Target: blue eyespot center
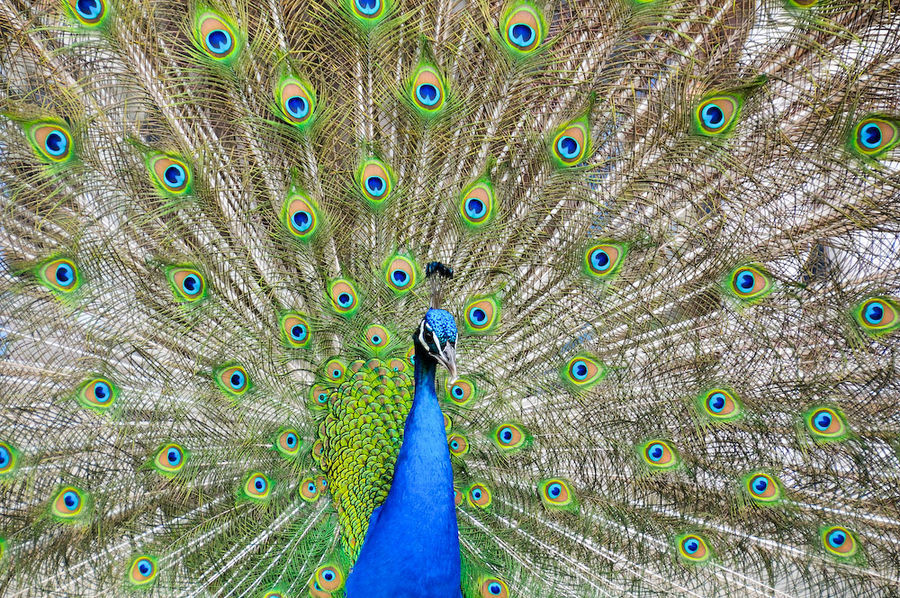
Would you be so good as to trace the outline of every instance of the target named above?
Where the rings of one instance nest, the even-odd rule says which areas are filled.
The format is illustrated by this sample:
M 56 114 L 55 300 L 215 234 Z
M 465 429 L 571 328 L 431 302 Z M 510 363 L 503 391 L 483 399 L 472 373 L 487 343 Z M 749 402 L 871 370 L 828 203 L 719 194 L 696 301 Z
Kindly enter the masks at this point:
M 285 106 L 289 114 L 295 118 L 301 119 L 307 116 L 309 112 L 309 104 L 305 97 L 299 96 L 292 96 L 286 101 Z
M 769 481 L 763 476 L 758 476 L 753 479 L 752 484 L 755 493 L 760 494 L 764 493 L 768 487 Z
M 868 149 L 875 149 L 881 144 L 882 138 L 882 133 L 880 127 L 874 123 L 869 123 L 860 128 L 860 143 Z
M 331 570 L 326 569 L 322 574 L 323 579 L 327 581 L 331 581 L 335 579 L 335 573 Z
M 316 492 L 317 488 L 314 482 L 309 482 L 307 489 L 310 493 L 312 493 Z
M 5 447 L 0 447 L 0 468 L 5 467 L 9 463 L 11 459 L 11 455 L 9 450 Z
M 595 249 L 591 255 L 591 262 L 594 268 L 599 271 L 604 271 L 611 265 L 611 261 L 607 252 L 601 249 Z
M 501 440 L 505 443 L 511 442 L 513 438 L 513 433 L 511 429 L 506 427 L 501 430 L 500 435 Z
M 64 154 L 67 148 L 68 143 L 65 135 L 58 131 L 52 131 L 45 137 L 45 148 L 49 154 L 57 157 Z
M 384 194 L 386 187 L 384 179 L 378 176 L 368 176 L 365 182 L 366 190 L 372 195 L 378 197 Z
M 306 331 L 305 327 L 299 324 L 295 324 L 291 329 L 291 335 L 292 339 L 296 341 L 300 341 L 304 339 L 306 335 Z
M 827 538 L 828 542 L 832 547 L 837 548 L 841 547 L 846 541 L 846 535 L 843 531 L 839 530 L 834 530 L 829 533 Z
M 144 576 L 148 576 L 152 571 L 152 565 L 149 561 L 145 559 L 141 559 L 139 562 L 138 567 L 139 572 Z
M 172 465 L 177 465 L 181 460 L 181 453 L 177 449 L 173 447 L 168 450 L 167 454 L 167 458 L 168 462 Z
M 434 84 L 428 83 L 424 83 L 417 86 L 416 91 L 416 97 L 423 105 L 431 107 L 437 104 L 440 99 L 440 91 Z
M 452 389 L 452 393 L 455 397 L 460 398 L 462 398 L 464 394 L 464 390 L 458 385 L 454 385 Z
M 359 12 L 366 16 L 374 16 L 379 10 L 381 5 L 380 0 L 355 0 L 355 6 Z
M 291 221 L 292 225 L 297 231 L 302 233 L 307 231 L 311 227 L 313 220 L 309 212 L 301 210 L 299 210 L 291 216 Z
M 477 198 L 469 198 L 466 202 L 466 214 L 471 218 L 478 219 L 484 216 L 486 212 L 486 207 L 483 201 Z
M 165 182 L 172 187 L 179 187 L 184 183 L 186 176 L 185 170 L 180 165 L 172 164 L 167 167 L 164 173 Z
M 472 491 L 472 495 L 475 500 L 480 500 L 482 497 L 482 492 L 481 490 L 476 488 Z
M 577 380 L 581 381 L 586 379 L 588 374 L 588 367 L 586 363 L 582 360 L 577 360 L 572 366 L 571 370 L 572 374 Z
M 453 440 L 452 442 L 451 440 L 451 448 L 453 448 L 455 450 L 459 448 L 459 443 L 457 440 Z
M 831 414 L 826 411 L 822 411 L 815 416 L 813 420 L 816 428 L 820 431 L 824 432 L 829 428 L 833 420 Z
M 696 553 L 699 548 L 699 542 L 695 539 L 692 538 L 685 542 L 684 547 L 686 552 L 690 554 Z
M 405 285 L 409 281 L 409 277 L 408 273 L 401 269 L 395 269 L 391 274 L 392 279 L 396 284 L 401 286 Z
M 238 390 L 244 385 L 245 379 L 244 375 L 241 371 L 237 370 L 231 374 L 230 379 L 230 384 L 233 389 Z
M 658 443 L 655 443 L 649 447 L 647 451 L 648 456 L 652 461 L 657 462 L 661 459 L 664 453 L 664 449 L 662 445 Z
M 64 493 L 63 502 L 65 506 L 68 510 L 72 511 L 76 510 L 80 502 L 80 498 L 76 492 L 70 490 Z
M 286 437 L 285 443 L 290 447 L 293 447 L 297 442 L 297 438 L 295 434 L 291 433 L 289 433 Z
M 710 128 L 715 129 L 721 127 L 724 123 L 725 116 L 723 111 L 719 106 L 714 103 L 709 103 L 701 110 L 701 116 L 705 125 Z
M 562 487 L 560 483 L 554 482 L 548 486 L 547 491 L 548 495 L 552 498 L 558 498 L 562 493 Z
M 256 477 L 254 482 L 254 486 L 257 491 L 261 492 L 265 490 L 266 486 L 266 484 L 265 480 L 261 477 Z
M 62 286 L 68 286 L 74 279 L 74 271 L 70 265 L 63 263 L 56 268 L 55 277 L 57 283 Z
M 340 293 L 338 297 L 338 302 L 341 307 L 348 307 L 352 302 L 352 296 L 348 293 Z
M 207 47 L 214 53 L 222 55 L 228 52 L 233 47 L 233 42 L 230 33 L 222 29 L 216 29 L 207 33 L 206 40 Z
M 487 314 L 483 309 L 479 308 L 475 308 L 471 310 L 470 315 L 472 320 L 476 325 L 480 325 L 484 324 L 487 320 Z
M 111 395 L 110 387 L 105 382 L 99 382 L 94 385 L 93 392 L 95 400 L 99 403 L 103 403 L 107 402 Z
M 377 345 L 381 344 L 381 337 L 377 334 L 372 336 L 371 340 L 372 344 Z
M 715 413 L 721 413 L 724 408 L 726 403 L 726 399 L 723 393 L 717 392 L 710 395 L 708 399 L 708 406 L 710 410 Z
M 864 317 L 867 322 L 872 325 L 877 325 L 883 320 L 885 311 L 884 304 L 878 301 L 873 301 L 867 305 L 864 311 Z
M 90 20 L 96 19 L 100 14 L 102 10 L 102 4 L 97 0 L 78 0 L 75 6 L 76 12 L 83 18 Z
M 493 582 L 488 585 L 488 590 L 490 594 L 495 595 L 500 595 L 502 592 L 502 587 L 498 582 Z
M 739 272 L 736 278 L 738 287 L 742 292 L 746 293 L 753 289 L 755 285 L 755 277 L 753 273 L 747 270 Z
M 578 141 L 572 137 L 564 134 L 557 142 L 557 150 L 564 159 L 569 160 L 576 158 L 580 152 L 580 145 Z
M 535 30 L 529 25 L 522 23 L 516 23 L 508 28 L 509 40 L 515 45 L 521 48 L 527 48 L 533 44 L 536 36 Z
M 324 392 L 319 394 L 317 399 L 319 403 L 326 403 L 328 400 L 328 395 Z

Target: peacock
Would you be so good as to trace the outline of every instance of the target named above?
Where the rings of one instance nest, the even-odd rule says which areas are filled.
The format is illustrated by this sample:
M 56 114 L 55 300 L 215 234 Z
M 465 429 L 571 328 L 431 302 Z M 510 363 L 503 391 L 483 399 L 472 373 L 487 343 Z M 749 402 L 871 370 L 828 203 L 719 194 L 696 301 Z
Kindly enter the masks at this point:
M 900 3 L 886 0 L 0 0 L 0 595 L 296 598 L 881 597 L 900 595 Z

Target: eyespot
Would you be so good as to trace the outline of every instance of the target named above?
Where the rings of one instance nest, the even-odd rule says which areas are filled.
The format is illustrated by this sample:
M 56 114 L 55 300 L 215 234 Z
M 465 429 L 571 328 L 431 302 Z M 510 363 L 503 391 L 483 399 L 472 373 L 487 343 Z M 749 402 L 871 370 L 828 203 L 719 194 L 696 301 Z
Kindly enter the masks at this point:
M 531 442 L 531 438 L 524 429 L 515 423 L 504 423 L 496 427 L 491 433 L 491 437 L 495 444 L 502 450 L 509 452 L 526 447 Z
M 509 598 L 509 592 L 507 584 L 499 578 L 493 577 L 485 577 L 480 580 L 480 594 L 482 598 Z
M 157 563 L 155 558 L 145 555 L 134 558 L 129 568 L 128 581 L 135 586 L 142 586 L 150 584 L 155 578 L 157 574 Z
M 741 416 L 741 405 L 737 398 L 731 391 L 721 388 L 713 388 L 700 395 L 698 399 L 698 409 L 701 414 L 715 421 L 725 422 L 733 420 Z
M 781 499 L 781 488 L 779 483 L 773 476 L 760 472 L 756 472 L 745 477 L 745 486 L 751 498 L 760 503 L 770 503 L 775 502 Z
M 469 504 L 474 507 L 478 507 L 484 509 L 490 507 L 492 500 L 491 493 L 487 486 L 481 483 L 475 483 L 470 486 L 467 491 L 467 499 Z
M 414 366 L 415 362 L 415 347 L 411 346 L 407 351 L 405 355 L 407 361 L 410 365 Z
M 280 82 L 277 96 L 282 116 L 286 121 L 301 128 L 310 124 L 315 110 L 315 95 L 309 87 L 298 79 L 288 78 Z
M 389 343 L 389 333 L 385 328 L 379 325 L 371 325 L 366 329 L 365 337 L 370 347 L 374 349 L 382 349 Z
M 281 218 L 289 233 L 301 241 L 308 241 L 312 238 L 316 231 L 318 226 L 318 220 L 316 208 L 308 197 L 300 194 L 295 194 L 290 196 L 286 199 L 282 209 Z
M 835 556 L 844 558 L 854 556 L 858 549 L 856 540 L 854 534 L 844 527 L 840 526 L 830 526 L 823 529 L 821 533 L 822 542 L 826 550 L 831 554 Z
M 315 580 L 319 587 L 326 592 L 335 592 L 343 586 L 344 581 L 342 572 L 336 565 L 322 565 L 316 571 L 315 576 Z
M 321 465 L 324 452 L 324 443 L 320 440 L 316 440 L 313 445 L 311 452 L 312 457 L 317 463 Z
M 543 17 L 530 3 L 521 3 L 509 10 L 502 21 L 501 33 L 503 38 L 504 44 L 508 51 L 515 56 L 524 56 L 530 54 L 541 44 L 545 29 Z
M 389 287 L 398 294 L 402 294 L 412 289 L 416 283 L 416 270 L 415 265 L 412 260 L 400 255 L 394 255 L 387 263 L 385 270 L 385 279 Z
M 454 489 L 454 502 L 457 507 L 463 502 L 464 498 L 464 494 L 457 489 Z
M 334 382 L 339 382 L 343 380 L 346 373 L 346 366 L 340 359 L 330 359 L 325 365 L 325 374 L 328 378 L 330 380 Z
M 305 348 L 309 346 L 311 338 L 310 328 L 308 323 L 303 315 L 296 313 L 285 313 L 280 318 L 280 324 L 283 340 L 286 346 L 292 348 Z
M 359 307 L 359 299 L 354 286 L 348 279 L 338 279 L 329 284 L 329 297 L 333 307 L 338 314 L 349 317 L 353 315 Z
M 679 461 L 677 453 L 669 443 L 661 440 L 650 440 L 640 446 L 640 453 L 645 463 L 651 468 L 657 470 L 666 470 L 675 467 Z
M 62 164 L 68 162 L 74 155 L 72 151 L 73 147 L 71 134 L 62 123 L 52 122 L 40 122 L 30 126 L 28 130 L 28 138 L 39 157 L 43 160 L 52 164 Z
M 445 85 L 440 75 L 436 69 L 428 65 L 422 65 L 417 69 L 412 78 L 409 92 L 413 104 L 422 115 L 429 116 L 438 113 L 444 105 L 445 99 Z
M 301 444 L 299 436 L 296 430 L 292 429 L 284 429 L 279 434 L 275 443 L 275 447 L 278 452 L 287 457 L 293 457 L 299 454 Z
M 590 136 L 586 122 L 579 120 L 567 125 L 560 130 L 553 139 L 553 154 L 560 166 L 572 166 L 584 160 L 585 154 L 587 153 Z
M 748 302 L 752 302 L 760 299 L 772 291 L 772 283 L 770 277 L 759 268 L 754 266 L 749 265 L 736 268 L 729 276 L 728 289 L 733 295 L 742 300 Z
M 492 297 L 485 297 L 483 298 L 477 298 L 468 303 L 465 309 L 465 325 L 469 332 L 477 334 L 489 332 L 495 327 L 499 319 L 500 311 L 498 301 Z
M 146 160 L 153 184 L 166 195 L 183 195 L 189 192 L 193 174 L 184 161 L 173 156 L 158 154 L 151 156 Z
M 378 20 L 383 16 L 385 8 L 383 0 L 350 0 L 351 8 L 355 16 L 365 22 L 369 22 Z
M 729 130 L 736 121 L 740 111 L 740 103 L 735 97 L 724 95 L 720 95 L 711 97 L 700 102 L 695 111 L 694 118 L 695 129 L 702 135 L 717 135 Z
M 217 371 L 215 378 L 220 388 L 228 394 L 237 397 L 243 395 L 249 388 L 250 382 L 246 372 L 242 366 L 238 365 L 226 366 Z
M 311 477 L 307 477 L 300 482 L 299 493 L 302 499 L 308 502 L 315 502 L 319 497 L 320 489 L 315 480 Z
M 255 472 L 249 475 L 243 487 L 244 493 L 248 498 L 255 500 L 264 500 L 268 498 L 271 490 L 271 482 L 263 473 Z
M 450 401 L 460 406 L 465 405 L 475 398 L 476 390 L 475 384 L 467 379 L 459 378 L 451 385 L 448 379 L 445 385 L 446 394 Z
M 551 510 L 565 509 L 566 510 L 577 510 L 577 503 L 573 492 L 568 482 L 560 478 L 551 478 L 541 481 L 538 485 L 538 492 L 542 502 L 545 507 Z
M 206 287 L 203 275 L 195 269 L 188 267 L 172 267 L 166 270 L 166 275 L 175 296 L 176 301 L 181 302 L 194 302 L 202 300 L 206 297 Z
M 238 40 L 235 35 L 234 28 L 221 16 L 211 12 L 206 12 L 198 18 L 195 30 L 198 44 L 209 57 L 217 61 L 227 61 L 234 58 L 237 54 L 238 46 Z
M 459 212 L 463 222 L 469 226 L 477 228 L 487 223 L 493 217 L 495 201 L 495 194 L 491 183 L 485 179 L 480 179 L 466 188 L 461 195 L 461 199 L 459 207 Z
M 329 392 L 324 386 L 316 384 L 309 390 L 309 400 L 312 407 L 320 409 L 328 407 L 329 401 Z
M 869 117 L 858 123 L 854 128 L 853 147 L 859 154 L 868 157 L 876 157 L 886 152 L 900 142 L 900 130 L 896 122 L 876 117 Z
M 805 412 L 804 417 L 807 427 L 812 436 L 818 440 L 826 441 L 833 440 L 840 440 L 846 438 L 849 432 L 845 421 L 841 413 L 835 409 L 823 406 L 814 406 Z
M 448 444 L 451 454 L 458 456 L 463 456 L 468 452 L 469 446 L 466 437 L 460 434 L 453 434 L 448 437 Z
M 868 332 L 876 336 L 890 332 L 900 328 L 900 319 L 897 304 L 885 297 L 872 297 L 862 302 L 856 309 L 854 313 L 857 322 Z
M 71 520 L 79 517 L 85 510 L 85 496 L 82 491 L 72 486 L 68 486 L 61 489 L 56 495 L 51 506 L 52 514 L 56 517 L 65 520 Z
M 608 279 L 620 270 L 627 250 L 625 246 L 611 243 L 601 243 L 591 247 L 586 251 L 584 261 L 584 272 L 590 277 L 598 279 Z
M 586 354 L 579 354 L 570 359 L 563 369 L 561 373 L 563 380 L 574 387 L 584 389 L 591 387 L 603 379 L 606 374 L 606 368 L 603 363 L 597 360 L 593 356 Z
M 67 4 L 73 16 L 83 25 L 90 27 L 96 27 L 104 20 L 107 15 L 108 8 L 104 0 L 67 0 Z
M 379 160 L 374 158 L 366 161 L 361 165 L 357 172 L 357 182 L 360 190 L 365 198 L 374 206 L 382 205 L 385 200 L 389 197 L 392 189 L 392 177 L 385 164 Z
M 76 266 L 73 262 L 67 259 L 54 259 L 39 266 L 37 270 L 37 278 L 43 285 L 52 290 L 64 293 L 70 293 L 79 287 L 81 283 L 80 275 Z
M 18 458 L 18 451 L 8 443 L 0 441 L 0 478 L 10 475 L 15 471 Z
M 700 563 L 708 561 L 712 555 L 705 540 L 700 535 L 689 533 L 680 536 L 675 540 L 679 551 L 679 556 L 688 561 L 694 563 Z
M 78 401 L 84 407 L 101 412 L 106 410 L 111 407 L 118 395 L 118 388 L 108 380 L 104 378 L 95 378 L 83 384 L 78 393 Z
M 316 483 L 318 486 L 320 492 L 324 492 L 327 488 L 328 484 L 326 476 L 322 475 L 316 476 Z
M 169 443 L 162 446 L 157 452 L 154 458 L 153 463 L 154 468 L 161 473 L 168 474 L 173 474 L 182 470 L 186 461 L 186 454 L 184 450 L 180 445 L 173 443 Z

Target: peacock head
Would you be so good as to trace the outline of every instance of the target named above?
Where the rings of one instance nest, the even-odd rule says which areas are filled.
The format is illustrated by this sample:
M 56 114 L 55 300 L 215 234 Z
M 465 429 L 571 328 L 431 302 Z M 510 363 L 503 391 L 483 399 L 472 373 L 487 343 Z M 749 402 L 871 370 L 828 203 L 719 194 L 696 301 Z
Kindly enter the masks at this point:
M 456 343 L 458 334 L 457 327 L 454 317 L 446 310 L 431 307 L 426 313 L 414 335 L 414 341 L 417 355 L 427 359 L 432 359 L 436 362 L 443 364 L 449 370 L 450 382 L 454 382 L 457 377 L 455 358 L 456 354 Z

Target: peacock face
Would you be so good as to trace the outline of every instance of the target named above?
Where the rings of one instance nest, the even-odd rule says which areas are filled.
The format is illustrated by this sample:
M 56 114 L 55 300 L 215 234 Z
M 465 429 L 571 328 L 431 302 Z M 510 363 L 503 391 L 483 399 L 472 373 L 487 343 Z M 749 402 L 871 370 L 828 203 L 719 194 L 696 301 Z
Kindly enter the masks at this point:
M 457 327 L 454 317 L 446 310 L 432 308 L 427 311 L 414 336 L 415 346 L 449 369 L 451 382 L 456 380 L 455 347 L 458 334 Z

